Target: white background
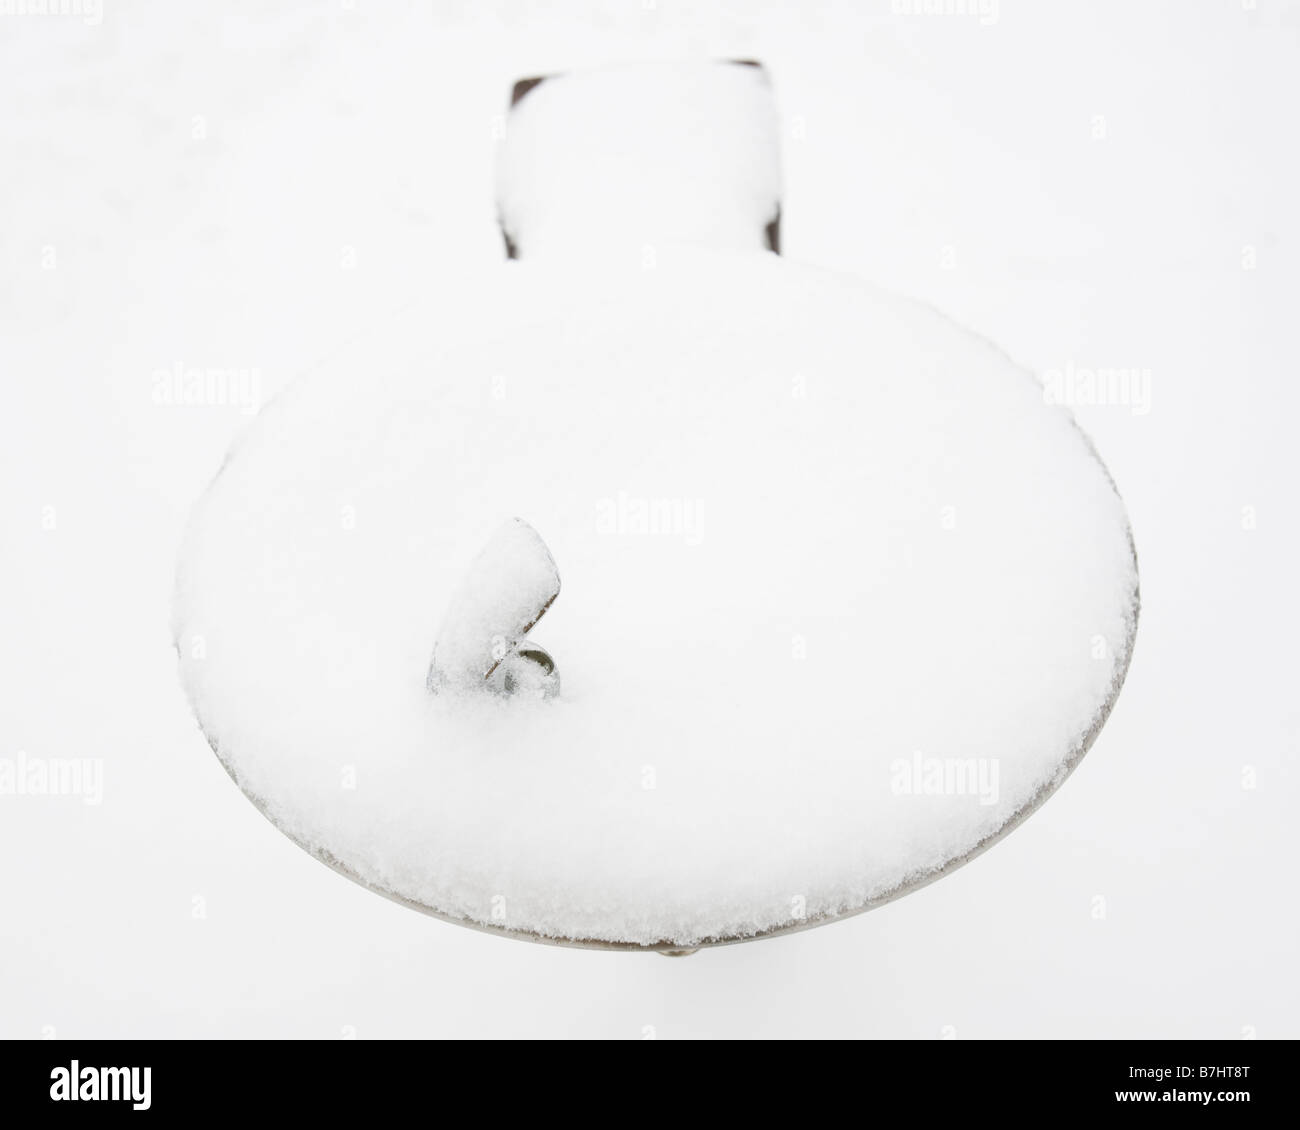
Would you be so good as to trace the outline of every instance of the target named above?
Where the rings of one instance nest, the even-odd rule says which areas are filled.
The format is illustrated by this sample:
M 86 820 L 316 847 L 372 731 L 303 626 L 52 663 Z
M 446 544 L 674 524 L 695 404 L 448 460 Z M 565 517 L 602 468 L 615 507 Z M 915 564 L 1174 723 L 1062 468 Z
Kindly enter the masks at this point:
M 598 2 L 560 4 L 387 3 L 104 3 L 103 19 L 0 15 L 0 757 L 101 757 L 105 798 L 0 796 L 0 1036 L 914 1036 L 1299 1036 L 1294 822 L 1297 798 L 1296 522 L 1298 377 L 1300 4 L 1265 0 L 1076 3 L 1006 0 L 981 14 L 911 15 L 907 4 Z M 495 132 L 515 78 L 625 59 L 755 57 L 769 66 L 783 113 L 786 255 L 852 272 L 934 303 L 1038 371 L 1067 366 L 1149 369 L 1150 413 L 1112 404 L 1078 409 L 1130 507 L 1142 569 L 1143 615 L 1129 682 L 1094 752 L 1043 811 L 971 866 L 885 909 L 821 930 L 677 959 L 524 945 L 437 923 L 363 891 L 311 860 L 254 811 L 208 751 L 180 693 L 167 626 L 172 568 L 186 512 L 250 417 L 231 407 L 156 405 L 153 373 L 173 365 L 259 369 L 264 399 L 408 294 L 501 255 L 490 186 Z

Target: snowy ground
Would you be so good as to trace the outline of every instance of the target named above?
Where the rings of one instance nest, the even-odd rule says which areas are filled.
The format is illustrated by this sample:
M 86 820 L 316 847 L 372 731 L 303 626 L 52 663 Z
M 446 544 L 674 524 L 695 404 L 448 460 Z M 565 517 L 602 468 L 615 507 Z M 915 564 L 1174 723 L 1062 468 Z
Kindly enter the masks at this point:
M 908 15 L 911 4 L 567 4 L 379 3 L 171 5 L 104 1 L 102 19 L 0 15 L 0 377 L 9 406 L 0 417 L 0 758 L 102 758 L 103 804 L 72 797 L 0 797 L 0 1036 L 229 1035 L 814 1036 L 1298 1036 L 1293 881 L 1297 751 L 1294 450 L 1298 350 L 1289 326 L 1300 285 L 1293 112 L 1300 90 L 1300 5 L 1275 2 L 1001 3 L 974 15 Z M 852 272 L 933 302 L 1044 374 L 1097 367 L 1150 371 L 1150 401 L 1078 408 L 1128 502 L 1142 565 L 1143 619 L 1128 685 L 1093 754 L 1045 810 L 973 865 L 904 901 L 832 928 L 680 960 L 523 946 L 432 922 L 344 882 L 291 845 L 232 787 L 199 735 L 178 687 L 166 623 L 174 557 L 187 509 L 252 416 L 238 407 L 157 404 L 158 371 L 178 366 L 254 371 L 260 401 L 409 295 L 499 254 L 490 167 L 508 90 L 516 78 L 589 63 L 687 56 L 762 58 L 784 113 L 786 254 Z

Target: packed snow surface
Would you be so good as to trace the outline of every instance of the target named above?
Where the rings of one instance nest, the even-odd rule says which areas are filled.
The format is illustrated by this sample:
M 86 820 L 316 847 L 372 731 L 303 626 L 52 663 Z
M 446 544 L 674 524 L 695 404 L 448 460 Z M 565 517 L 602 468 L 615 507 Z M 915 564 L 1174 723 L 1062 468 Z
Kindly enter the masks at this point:
M 184 679 L 207 736 L 240 785 L 291 836 L 372 884 L 450 916 L 558 937 L 646 943 L 745 935 L 857 908 L 966 854 L 1061 779 L 1112 697 L 1135 625 L 1137 578 L 1124 510 L 1108 477 L 1066 410 L 1046 404 L 1041 386 L 992 347 L 925 307 L 761 253 L 710 252 L 663 244 L 650 268 L 638 255 L 572 265 L 525 258 L 464 287 L 456 303 L 418 301 L 288 390 L 262 412 L 195 510 L 179 570 L 174 622 Z M 565 682 L 558 699 L 427 691 L 431 648 L 477 554 L 514 517 L 536 529 L 563 577 L 564 592 L 530 636 L 554 656 Z

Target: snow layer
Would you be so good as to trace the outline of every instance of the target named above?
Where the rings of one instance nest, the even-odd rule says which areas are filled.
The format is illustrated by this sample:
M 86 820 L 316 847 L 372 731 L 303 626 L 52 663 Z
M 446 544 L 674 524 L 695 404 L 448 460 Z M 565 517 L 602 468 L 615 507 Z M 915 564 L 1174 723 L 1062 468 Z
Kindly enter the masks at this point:
M 512 108 L 498 159 L 497 194 L 501 223 L 522 258 L 556 254 L 569 258 L 583 250 L 631 249 L 638 252 L 663 240 L 745 249 L 764 248 L 764 228 L 777 214 L 780 195 L 778 120 L 766 71 L 756 66 L 726 62 L 633 65 L 547 77 Z
M 1111 696 L 1135 625 L 1137 577 L 1123 506 L 1073 419 L 998 351 L 926 308 L 774 257 L 662 246 L 651 270 L 638 258 L 565 272 L 556 261 L 510 263 L 453 309 L 416 306 L 291 388 L 261 414 L 195 511 L 179 571 L 174 623 L 185 682 L 208 737 L 238 781 L 290 835 L 375 885 L 455 917 L 554 936 L 645 943 L 744 935 L 856 908 L 967 853 L 1060 779 Z M 557 657 L 565 687 L 557 700 L 428 694 L 429 651 L 469 560 L 511 516 L 524 516 L 542 534 L 564 578 L 565 594 L 531 635 Z M 933 787 L 931 768 L 969 764 L 981 788 Z

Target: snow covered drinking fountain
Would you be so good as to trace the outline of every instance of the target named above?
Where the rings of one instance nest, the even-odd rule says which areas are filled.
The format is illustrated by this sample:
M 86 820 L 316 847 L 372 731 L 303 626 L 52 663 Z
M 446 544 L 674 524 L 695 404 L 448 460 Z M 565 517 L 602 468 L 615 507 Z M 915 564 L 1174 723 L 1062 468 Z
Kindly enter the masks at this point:
M 453 301 L 415 309 L 294 383 L 253 423 L 195 509 L 179 565 L 173 623 L 184 683 L 209 744 L 242 790 L 292 840 L 360 885 L 436 917 L 509 936 L 564 945 L 674 953 L 776 935 L 867 911 L 948 873 L 1008 833 L 1060 785 L 1094 740 L 1118 694 L 1136 633 L 1139 578 L 1125 510 L 1105 469 L 1069 414 L 999 350 L 919 303 L 779 257 L 778 123 L 766 72 L 751 63 L 633 66 L 518 83 L 499 160 L 497 202 L 509 257 Z

